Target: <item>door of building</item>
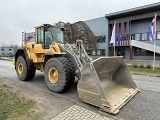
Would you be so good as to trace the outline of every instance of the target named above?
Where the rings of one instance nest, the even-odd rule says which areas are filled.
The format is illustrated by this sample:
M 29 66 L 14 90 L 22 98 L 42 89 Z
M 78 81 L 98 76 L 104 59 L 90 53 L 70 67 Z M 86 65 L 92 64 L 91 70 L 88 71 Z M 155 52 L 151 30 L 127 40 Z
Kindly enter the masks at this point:
M 125 51 L 127 50 L 123 49 L 118 49 L 117 52 L 117 56 L 123 56 L 125 59 Z

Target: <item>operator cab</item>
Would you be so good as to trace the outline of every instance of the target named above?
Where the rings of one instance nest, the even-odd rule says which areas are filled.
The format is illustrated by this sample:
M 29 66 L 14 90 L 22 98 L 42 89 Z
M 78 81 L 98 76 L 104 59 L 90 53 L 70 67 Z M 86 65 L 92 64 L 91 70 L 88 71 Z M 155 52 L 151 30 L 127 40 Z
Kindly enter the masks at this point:
M 39 26 L 37 26 L 35 27 L 37 35 L 36 33 L 36 43 L 38 44 L 42 44 L 43 48 L 46 49 L 44 48 L 49 48 L 49 44 L 50 45 L 55 42 L 56 43 L 64 43 L 64 35 L 62 30 L 53 26 L 54 25 L 47 24 L 43 24 Z

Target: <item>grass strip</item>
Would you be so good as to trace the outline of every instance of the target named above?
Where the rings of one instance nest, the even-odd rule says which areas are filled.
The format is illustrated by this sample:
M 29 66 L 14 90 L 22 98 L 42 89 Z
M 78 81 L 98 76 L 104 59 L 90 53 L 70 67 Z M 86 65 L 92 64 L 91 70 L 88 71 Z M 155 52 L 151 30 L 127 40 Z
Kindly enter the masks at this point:
M 35 105 L 35 101 L 26 99 L 27 98 L 21 97 L 19 96 L 18 92 L 13 92 L 13 88 L 12 88 L 9 86 L 0 82 L 0 120 L 9 120 L 7 119 L 12 120 L 35 120 L 37 119 L 34 114 L 35 113 L 34 111 Z

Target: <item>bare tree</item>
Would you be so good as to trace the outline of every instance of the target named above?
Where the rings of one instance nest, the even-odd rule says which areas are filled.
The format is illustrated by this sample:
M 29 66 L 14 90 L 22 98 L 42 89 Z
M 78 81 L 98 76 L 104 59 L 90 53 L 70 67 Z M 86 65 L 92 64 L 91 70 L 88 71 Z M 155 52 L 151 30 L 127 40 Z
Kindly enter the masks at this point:
M 96 41 L 96 36 L 94 34 L 91 30 L 89 26 L 86 24 L 84 23 L 86 22 L 81 21 L 73 23 L 72 24 L 68 22 L 69 23 L 65 23 L 60 21 L 56 23 L 53 25 L 59 28 L 64 29 L 65 41 L 66 42 L 70 43 L 71 44 L 75 43 L 75 41 L 79 39 L 83 41 L 84 45 L 88 48 L 97 49 L 96 43 L 97 39 Z
M 15 54 L 19 47 L 17 44 L 11 44 L 8 46 L 14 49 L 14 54 Z

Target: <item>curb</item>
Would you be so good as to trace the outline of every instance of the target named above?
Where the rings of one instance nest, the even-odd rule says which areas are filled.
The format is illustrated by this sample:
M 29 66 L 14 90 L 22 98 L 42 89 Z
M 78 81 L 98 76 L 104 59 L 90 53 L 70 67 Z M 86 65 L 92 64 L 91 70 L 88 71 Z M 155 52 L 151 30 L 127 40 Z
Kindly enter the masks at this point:
M 13 59 L 5 58 L 1 58 L 0 56 L 0 60 L 11 61 L 13 61 Z
M 160 77 L 160 74 L 153 74 L 149 73 L 151 74 L 140 72 L 129 72 L 133 75 L 141 75 L 154 77 Z

